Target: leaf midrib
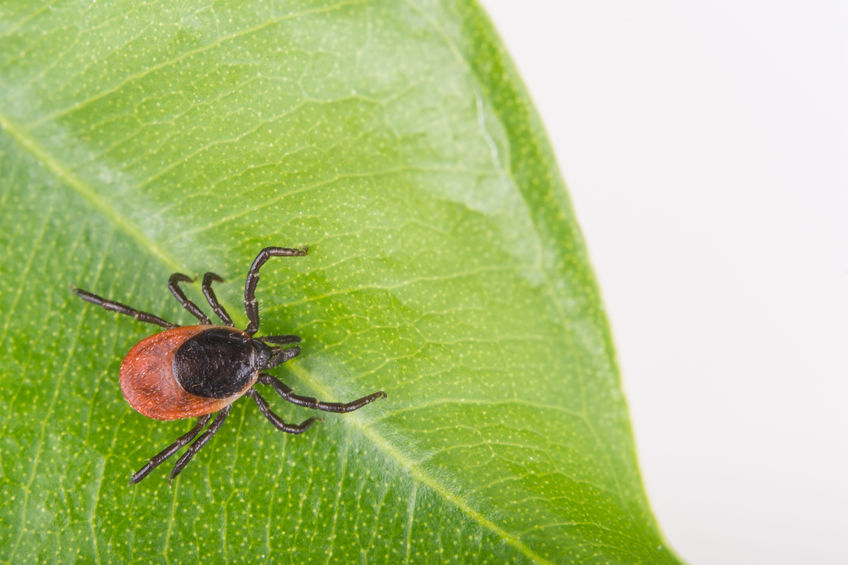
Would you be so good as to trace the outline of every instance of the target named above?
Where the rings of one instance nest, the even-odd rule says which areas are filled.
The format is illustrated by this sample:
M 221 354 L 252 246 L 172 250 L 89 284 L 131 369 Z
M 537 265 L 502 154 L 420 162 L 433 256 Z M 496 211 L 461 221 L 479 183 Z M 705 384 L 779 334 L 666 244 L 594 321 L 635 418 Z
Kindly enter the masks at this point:
M 21 128 L 6 116 L 0 112 L 0 129 L 7 131 L 17 143 L 51 171 L 57 178 L 85 199 L 110 222 L 173 271 L 181 271 L 179 262 L 134 224 L 122 216 L 90 186 L 74 174 L 56 158 L 49 153 Z M 370 441 L 388 459 L 392 460 L 422 484 L 427 486 L 471 519 L 492 532 L 529 558 L 540 563 L 553 564 L 535 552 L 514 535 L 505 530 L 476 510 L 465 500 L 452 492 L 403 453 L 383 435 L 370 426 L 366 425 L 358 414 L 350 414 L 344 421 L 344 425 L 355 429 Z M 332 396 L 332 391 L 310 372 L 297 364 L 289 366 L 289 370 L 296 374 L 322 396 Z

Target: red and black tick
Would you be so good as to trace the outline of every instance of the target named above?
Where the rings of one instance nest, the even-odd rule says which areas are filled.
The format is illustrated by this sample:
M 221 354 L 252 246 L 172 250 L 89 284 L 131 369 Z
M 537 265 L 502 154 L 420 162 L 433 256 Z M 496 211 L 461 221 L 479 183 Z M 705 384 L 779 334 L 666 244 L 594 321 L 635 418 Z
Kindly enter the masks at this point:
M 198 418 L 194 427 L 154 457 L 129 480 L 137 484 L 154 469 L 186 445 L 191 444 L 177 461 L 169 477 L 174 479 L 196 454 L 221 427 L 235 401 L 246 394 L 253 399 L 261 412 L 278 430 L 297 435 L 305 431 L 316 421 L 312 417 L 299 424 L 288 424 L 270 410 L 268 403 L 253 386 L 258 382 L 270 386 L 284 399 L 294 404 L 327 412 L 344 413 L 356 410 L 387 395 L 381 390 L 348 403 L 327 402 L 294 394 L 291 388 L 264 371 L 282 364 L 300 354 L 300 347 L 292 345 L 302 340 L 297 335 L 278 335 L 254 337 L 259 327 L 259 314 L 255 294 L 260 268 L 270 257 L 306 256 L 307 249 L 268 247 L 259 252 L 246 277 L 244 306 L 249 322 L 244 331 L 237 329 L 212 290 L 212 281 L 222 282 L 222 278 L 211 272 L 205 273 L 202 280 L 202 290 L 209 304 L 225 325 L 215 325 L 181 290 L 179 283 L 195 280 L 181 273 L 170 275 L 168 288 L 180 304 L 200 321 L 200 325 L 178 326 L 154 315 L 73 287 L 73 291 L 82 299 L 112 311 L 131 316 L 138 320 L 168 328 L 137 343 L 124 358 L 120 371 L 120 382 L 123 395 L 131 406 L 142 415 L 159 420 Z M 214 421 L 201 433 L 215 415 Z

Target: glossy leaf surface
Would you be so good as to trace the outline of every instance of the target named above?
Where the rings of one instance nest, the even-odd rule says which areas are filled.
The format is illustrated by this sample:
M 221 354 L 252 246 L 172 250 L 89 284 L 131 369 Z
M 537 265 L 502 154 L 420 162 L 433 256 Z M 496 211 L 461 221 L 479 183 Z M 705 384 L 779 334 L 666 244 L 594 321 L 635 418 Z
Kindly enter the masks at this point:
M 377 562 L 675 562 L 659 533 L 643 493 L 607 322 L 568 197 L 533 107 L 486 16 L 471 2 L 72 2 L 0 4 L 0 298 L 3 362 L 0 368 L 0 558 L 5 562 Z M 135 342 L 158 329 L 82 302 L 68 291 L 70 283 L 183 324 L 195 323 L 165 289 L 168 274 L 215 271 L 227 279 L 215 289 L 239 326 L 247 322 L 240 302 L 244 276 L 255 253 L 267 245 L 310 246 L 307 257 L 274 259 L 264 267 L 258 292 L 264 333 L 302 335 L 303 355 L 273 372 L 298 391 L 335 402 L 384 388 L 389 397 L 350 415 L 330 415 L 303 436 L 286 436 L 267 424 L 249 398 L 237 402 L 224 428 L 169 488 L 167 463 L 139 485 L 127 486 L 129 475 L 191 426 L 191 422 L 157 422 L 134 413 L 121 398 L 117 377 L 122 357 Z M 302 422 L 310 411 L 287 404 L 269 390 L 265 396 L 286 421 Z M 203 305 L 197 285 L 187 287 L 189 295 Z

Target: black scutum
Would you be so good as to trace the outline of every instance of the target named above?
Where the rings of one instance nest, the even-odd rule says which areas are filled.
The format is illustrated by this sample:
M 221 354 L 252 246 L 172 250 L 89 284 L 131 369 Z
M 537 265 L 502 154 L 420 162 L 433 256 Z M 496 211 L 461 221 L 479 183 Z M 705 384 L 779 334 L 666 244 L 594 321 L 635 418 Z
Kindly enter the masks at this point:
M 257 349 L 264 345 L 245 336 L 226 329 L 215 328 L 204 331 L 185 341 L 175 354 L 173 362 L 173 372 L 179 384 L 189 393 L 208 398 L 224 398 L 241 391 L 261 368 Z

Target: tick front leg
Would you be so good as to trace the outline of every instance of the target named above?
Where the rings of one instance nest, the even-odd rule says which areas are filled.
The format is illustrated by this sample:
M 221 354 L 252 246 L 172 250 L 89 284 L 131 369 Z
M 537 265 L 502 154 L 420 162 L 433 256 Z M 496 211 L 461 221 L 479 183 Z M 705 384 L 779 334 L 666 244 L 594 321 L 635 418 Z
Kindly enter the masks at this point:
M 296 335 L 275 335 L 273 336 L 264 336 L 257 338 L 261 341 L 278 345 L 284 345 L 301 342 L 302 338 Z
M 302 256 L 307 254 L 308 250 L 307 248 L 300 249 L 276 247 L 267 247 L 260 251 L 251 266 L 246 279 L 244 304 L 249 323 L 244 332 L 250 335 L 254 335 L 260 326 L 258 305 L 255 299 L 255 292 L 259 279 L 259 272 L 262 266 L 272 257 L 279 257 Z
M 258 381 L 263 384 L 272 386 L 284 399 L 294 404 L 314 409 L 336 413 L 345 413 L 354 411 L 380 398 L 387 398 L 385 391 L 379 391 L 347 403 L 324 402 L 311 397 L 306 397 L 294 394 L 291 388 L 286 385 L 270 374 L 265 373 L 261 373 L 259 377 Z

